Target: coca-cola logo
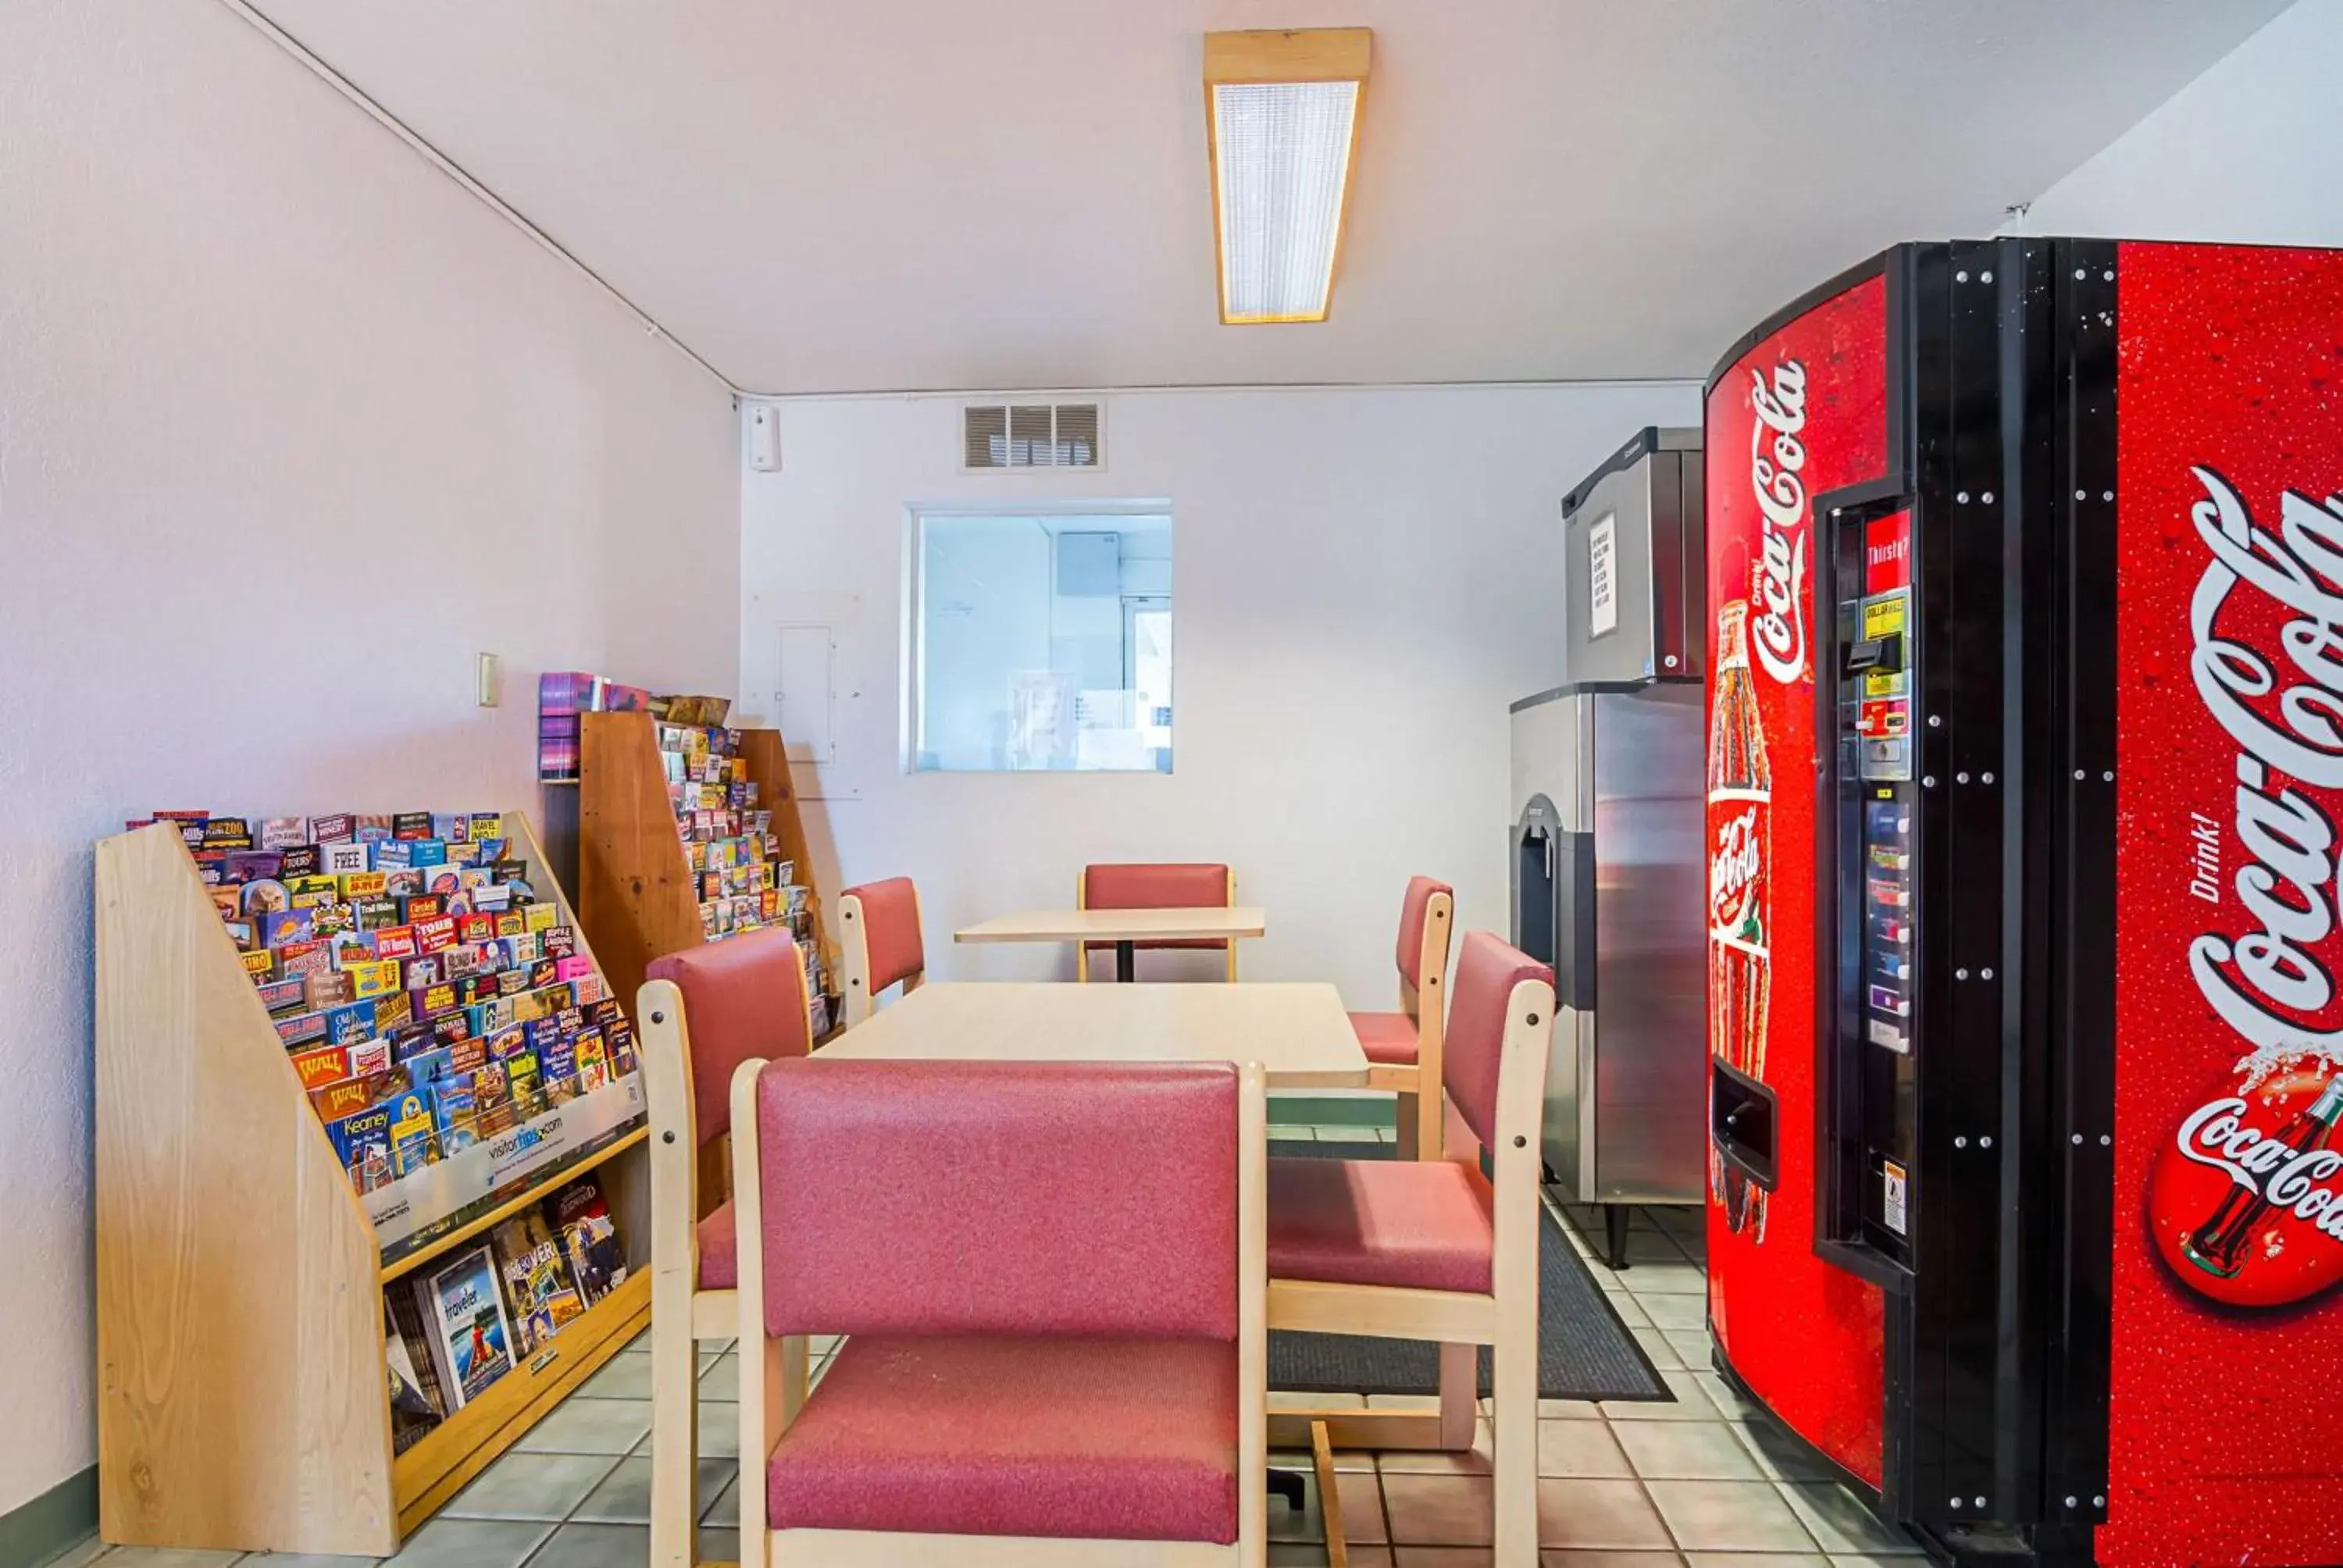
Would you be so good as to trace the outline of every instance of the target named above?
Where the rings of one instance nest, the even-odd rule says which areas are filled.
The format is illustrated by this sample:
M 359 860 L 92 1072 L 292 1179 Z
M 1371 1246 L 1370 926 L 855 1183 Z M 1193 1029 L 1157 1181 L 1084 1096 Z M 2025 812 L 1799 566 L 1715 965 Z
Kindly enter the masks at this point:
M 1753 609 L 1762 610 L 1752 622 L 1756 660 L 1777 683 L 1791 684 L 1803 678 L 1807 668 L 1805 593 L 1808 501 L 1803 473 L 1807 453 L 1801 435 L 1806 419 L 1806 371 L 1802 360 L 1784 360 L 1768 374 L 1753 367 L 1751 398 L 1756 417 L 1752 426 L 1751 485 L 1764 523 L 1762 557 L 1752 574 Z
M 1750 893 L 1762 874 L 1763 861 L 1757 808 L 1752 805 L 1718 826 L 1711 863 L 1710 897 L 1712 923 L 1717 933 L 1735 936 Z
M 2252 1053 L 2217 1078 L 2200 1096 L 2156 1160 L 2147 1192 L 2147 1222 L 2156 1248 L 2176 1279 L 2196 1292 L 2234 1308 L 2272 1308 L 2301 1302 L 2343 1282 L 2343 1149 L 2338 1149 L 2337 1122 L 2343 1113 L 2343 1060 L 2290 1051 Z
M 2272 1209 L 2287 1211 L 2330 1238 L 2343 1241 L 2343 1191 L 2319 1184 L 2343 1169 L 2343 1152 L 2323 1147 L 2298 1151 L 2288 1142 L 2263 1132 L 2247 1119 L 2248 1101 L 2233 1096 L 2205 1104 L 2183 1121 L 2176 1141 L 2177 1152 L 2186 1161 L 2224 1171 L 2237 1187 Z

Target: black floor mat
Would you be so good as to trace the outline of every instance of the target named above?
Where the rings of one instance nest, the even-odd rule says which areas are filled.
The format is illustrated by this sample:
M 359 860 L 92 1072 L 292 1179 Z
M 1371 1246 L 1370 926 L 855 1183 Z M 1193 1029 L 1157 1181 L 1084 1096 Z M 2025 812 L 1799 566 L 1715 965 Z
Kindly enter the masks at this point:
M 1565 1238 L 1554 1213 L 1541 1206 L 1540 1397 L 1587 1400 L 1672 1401 L 1674 1397 Z M 1429 1342 L 1272 1330 L 1269 1337 L 1270 1387 L 1279 1391 L 1426 1395 L 1437 1392 L 1437 1347 Z M 1272 1141 L 1272 1157 L 1390 1159 L 1397 1153 L 1392 1144 Z M 1481 1393 L 1490 1392 L 1491 1355 L 1484 1346 L 1478 1352 Z

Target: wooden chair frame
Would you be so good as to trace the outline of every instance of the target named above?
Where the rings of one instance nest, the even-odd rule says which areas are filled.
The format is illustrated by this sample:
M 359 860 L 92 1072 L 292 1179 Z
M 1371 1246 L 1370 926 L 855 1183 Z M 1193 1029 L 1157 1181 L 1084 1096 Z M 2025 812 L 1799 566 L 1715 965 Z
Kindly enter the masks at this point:
M 1468 1450 L 1473 1443 L 1477 1409 L 1476 1346 L 1492 1345 L 1494 1499 L 1493 1560 L 1499 1568 L 1534 1568 L 1538 1553 L 1536 1517 L 1539 1299 L 1543 1092 L 1555 1005 L 1554 987 L 1541 979 L 1516 982 L 1508 998 L 1502 1043 L 1493 1150 L 1492 1290 L 1485 1294 L 1272 1278 L 1267 1288 L 1271 1328 L 1437 1342 L 1441 1348 L 1438 1415 L 1328 1411 L 1283 1412 L 1272 1423 L 1272 1440 L 1281 1447 L 1353 1447 Z M 1342 1533 L 1338 1500 L 1323 1498 L 1331 1559 Z
M 1090 980 L 1090 942 L 1084 941 L 1075 943 L 1076 980 L 1078 983 L 1088 983 Z M 1226 980 L 1232 984 L 1237 981 L 1237 940 L 1232 936 L 1224 941 L 1226 956 Z M 1227 873 L 1224 908 L 1234 910 L 1237 906 L 1237 883 L 1234 870 L 1232 867 Z M 1077 873 L 1076 908 L 1087 910 L 1087 868 Z
M 671 980 L 653 980 L 640 987 L 637 1005 L 649 1123 L 652 1248 L 651 1329 L 653 1415 L 650 1568 L 688 1568 L 697 1562 L 698 1343 L 731 1339 L 738 1330 L 734 1290 L 700 1290 L 698 1221 L 718 1205 L 701 1203 L 702 1191 L 722 1189 L 730 1173 L 719 1140 L 703 1151 L 694 1126 L 695 1087 L 688 1024 L 681 990 Z M 793 947 L 801 998 L 809 990 L 802 949 Z
M 1453 897 L 1447 891 L 1433 892 L 1427 904 L 1417 970 L 1420 983 L 1412 985 L 1402 976 L 1398 1010 L 1417 1023 L 1418 1056 L 1414 1065 L 1376 1063 L 1370 1070 L 1369 1087 L 1398 1092 L 1397 1130 L 1401 1159 L 1437 1159 L 1443 1156 L 1445 1123 L 1442 1063 L 1445 1030 L 1446 977 L 1451 957 Z
M 841 1000 L 842 1027 L 851 1027 L 867 1020 L 877 1007 L 870 983 L 870 969 L 865 911 L 860 896 L 850 893 L 841 896 L 839 908 L 843 994 Z M 901 980 L 901 994 L 908 995 L 924 982 L 924 967 Z M 912 892 L 915 920 L 924 921 L 915 884 Z
M 733 1127 L 749 1131 L 732 1141 L 731 1167 L 741 1259 L 730 1332 L 740 1342 L 739 1568 L 874 1568 L 908 1563 L 948 1563 L 963 1568 L 1265 1568 L 1267 1556 L 1266 1121 L 1264 1072 L 1255 1062 L 1240 1066 L 1238 1108 L 1238 1532 L 1233 1544 L 767 1528 L 766 1462 L 808 1398 L 808 1359 L 803 1337 L 769 1338 L 764 1325 L 762 1192 L 756 1146 L 758 1063 L 751 1061 L 736 1070 L 731 1085 Z

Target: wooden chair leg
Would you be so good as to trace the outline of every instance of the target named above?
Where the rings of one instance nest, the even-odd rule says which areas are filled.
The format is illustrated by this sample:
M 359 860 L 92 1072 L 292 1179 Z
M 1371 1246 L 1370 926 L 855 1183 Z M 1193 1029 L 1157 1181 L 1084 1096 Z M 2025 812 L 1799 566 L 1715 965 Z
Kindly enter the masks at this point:
M 1419 1107 L 1420 1095 L 1413 1092 L 1402 1091 L 1396 1095 L 1395 1111 L 1396 1154 L 1400 1161 L 1413 1161 L 1421 1158 L 1421 1138 Z
M 1338 1481 L 1332 1459 L 1332 1448 L 1325 1422 L 1319 1421 L 1312 1422 L 1311 1436 L 1313 1464 L 1321 1503 L 1329 1568 L 1348 1568 L 1347 1542 L 1342 1520 Z
M 688 1294 L 680 1295 L 681 1311 L 669 1310 L 667 1303 L 654 1312 L 651 1350 L 653 1392 L 649 1568 L 689 1568 L 696 1561 L 697 1355 Z
M 1439 1348 L 1439 1412 L 1440 1448 L 1454 1452 L 1470 1452 L 1474 1442 L 1478 1409 L 1478 1347 L 1473 1344 L 1443 1343 Z
M 1414 1108 L 1417 1121 L 1416 1159 L 1438 1160 L 1445 1157 L 1444 1119 L 1445 1115 L 1445 1098 L 1443 1090 L 1435 1086 L 1428 1093 L 1419 1092 Z

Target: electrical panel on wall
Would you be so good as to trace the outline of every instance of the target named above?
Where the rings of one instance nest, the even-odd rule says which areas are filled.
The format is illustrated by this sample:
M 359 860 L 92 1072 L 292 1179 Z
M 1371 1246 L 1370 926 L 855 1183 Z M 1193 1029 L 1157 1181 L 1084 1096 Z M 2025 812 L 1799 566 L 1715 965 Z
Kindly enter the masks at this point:
M 861 596 L 846 593 L 752 594 L 743 612 L 753 628 L 744 640 L 740 698 L 734 722 L 779 729 L 797 795 L 803 800 L 856 799 L 861 793 L 857 759 L 887 746 L 887 733 L 872 733 L 869 726 L 885 723 L 885 715 L 864 711 L 863 698 L 872 687 L 871 668 L 892 654 L 893 634 L 893 624 L 875 625 L 865 616 Z

